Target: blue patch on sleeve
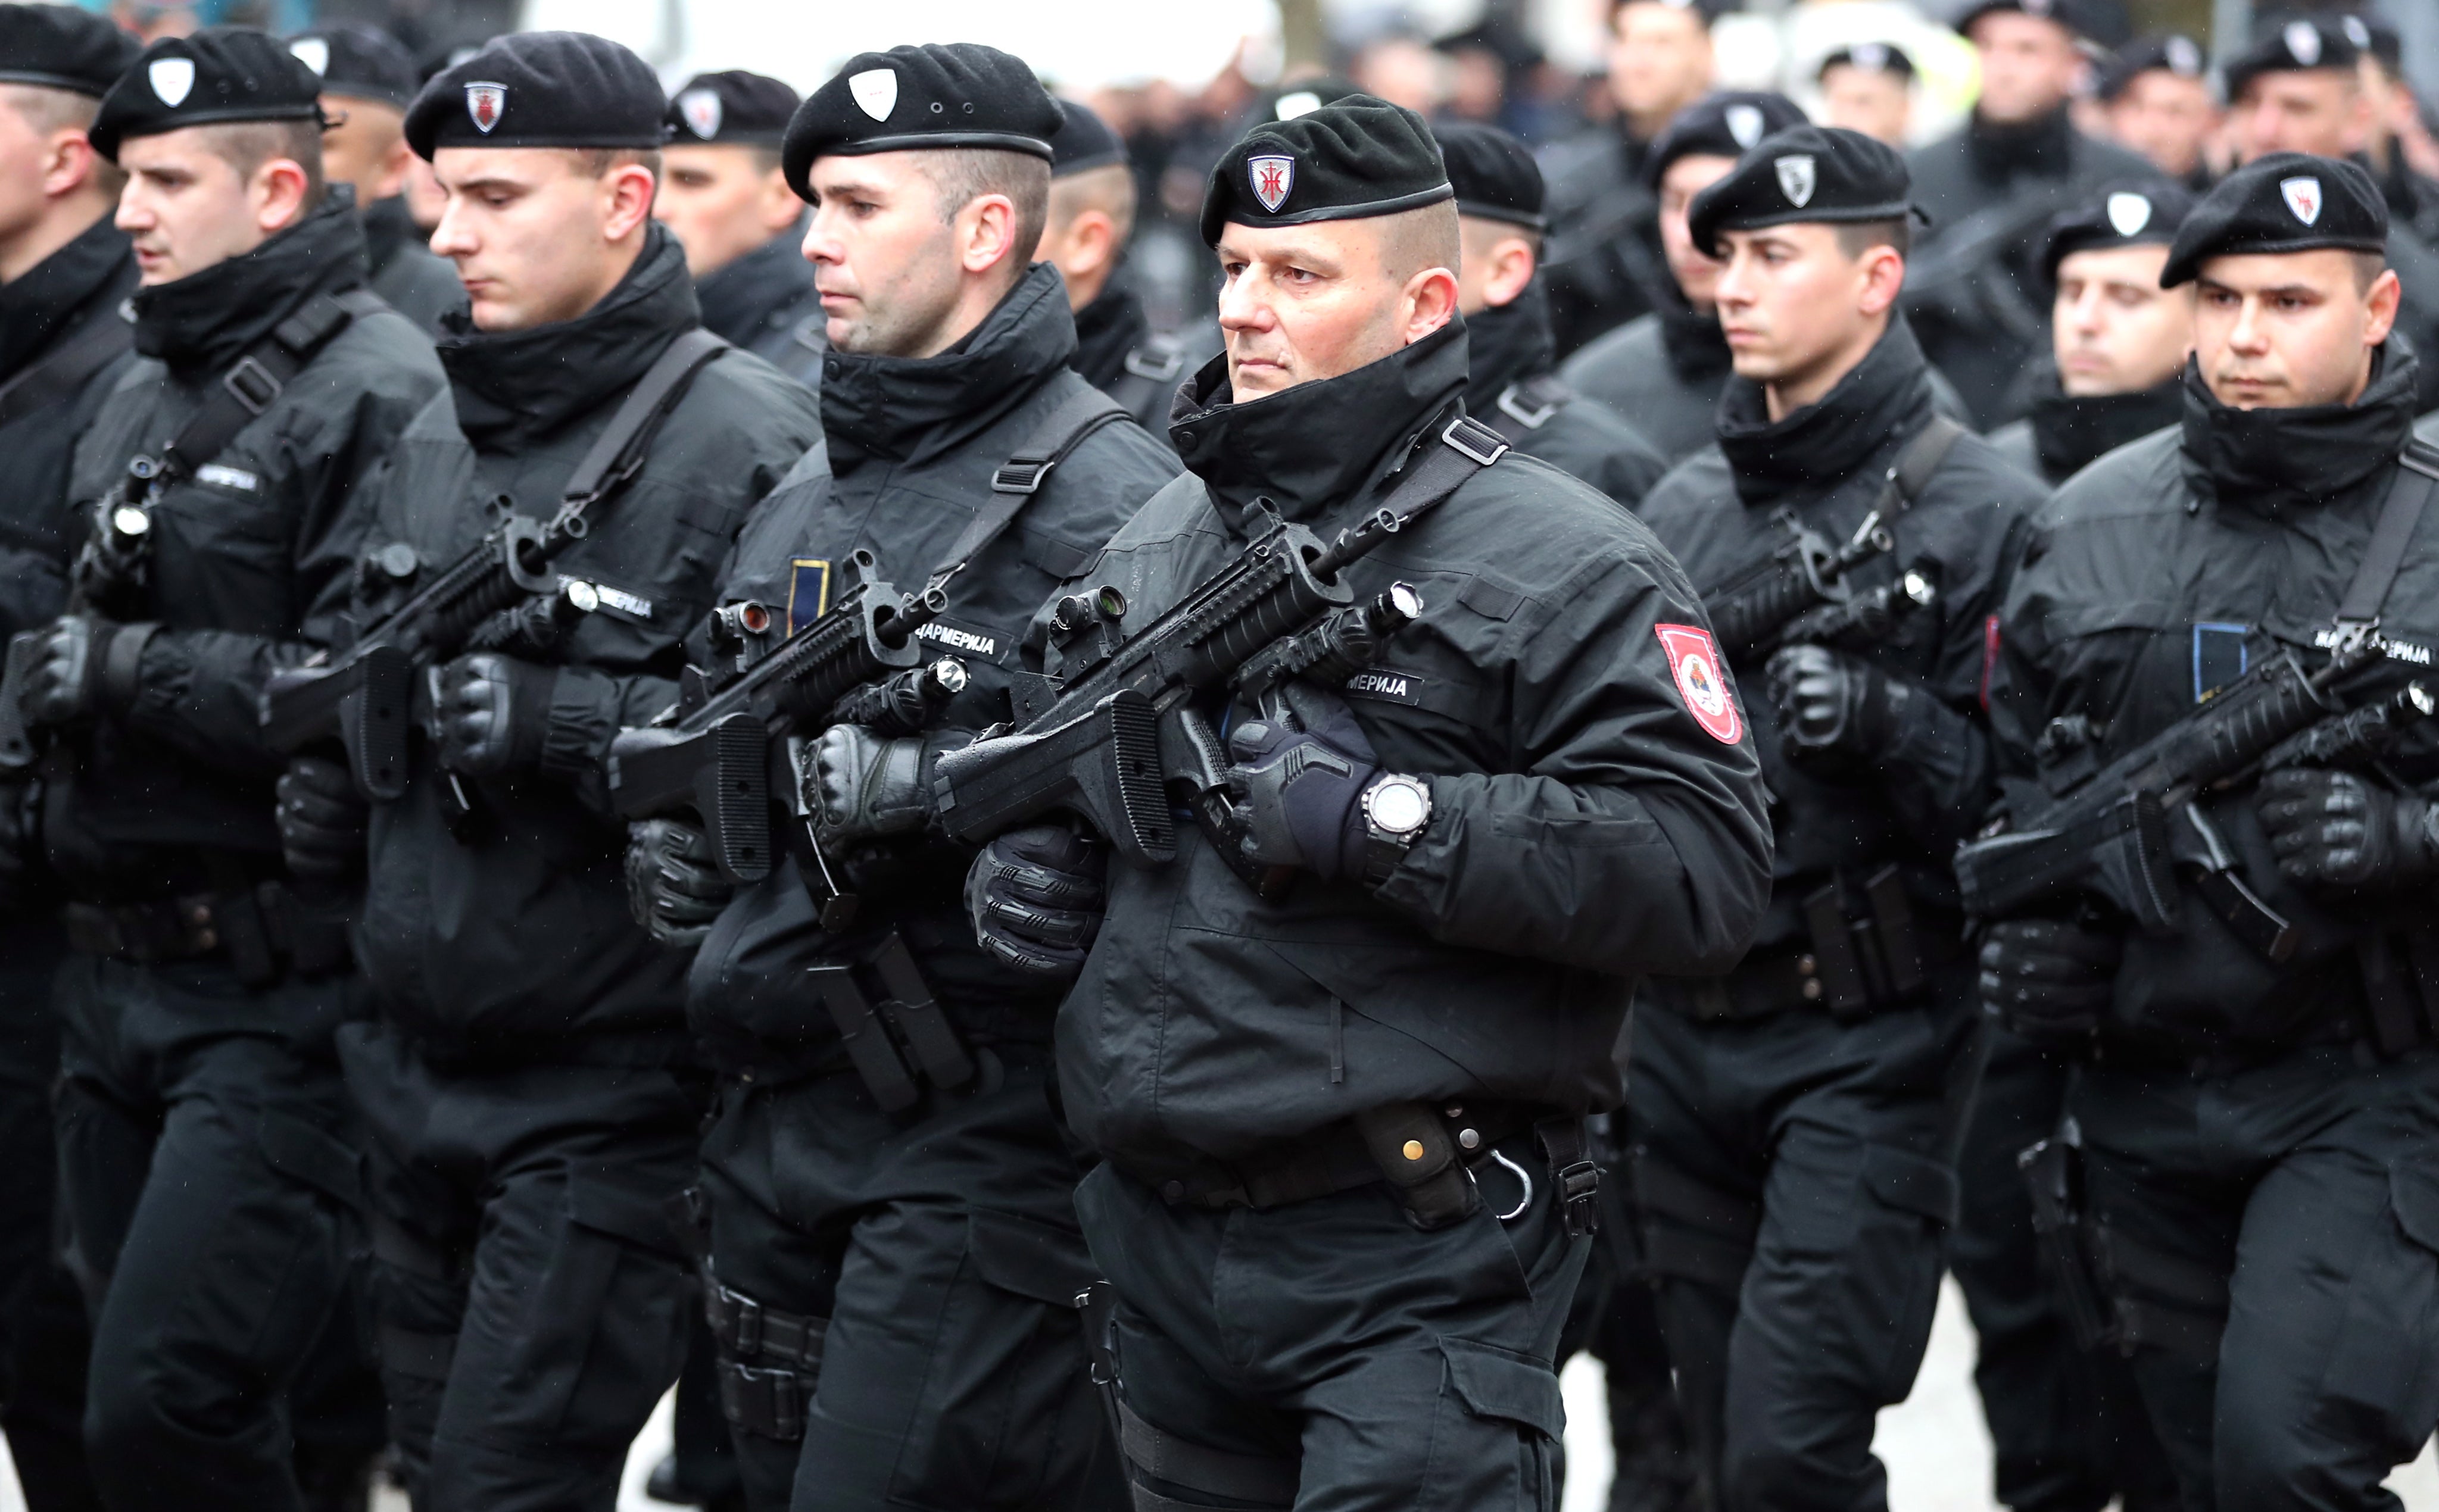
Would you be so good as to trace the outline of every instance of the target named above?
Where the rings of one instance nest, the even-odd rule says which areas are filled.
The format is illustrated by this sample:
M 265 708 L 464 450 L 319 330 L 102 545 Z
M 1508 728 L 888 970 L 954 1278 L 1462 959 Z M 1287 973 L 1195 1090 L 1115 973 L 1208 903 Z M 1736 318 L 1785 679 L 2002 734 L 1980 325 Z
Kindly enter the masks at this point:
M 799 559 L 792 562 L 787 607 L 786 634 L 792 635 L 802 624 L 810 624 L 827 612 L 830 565 L 828 560 Z

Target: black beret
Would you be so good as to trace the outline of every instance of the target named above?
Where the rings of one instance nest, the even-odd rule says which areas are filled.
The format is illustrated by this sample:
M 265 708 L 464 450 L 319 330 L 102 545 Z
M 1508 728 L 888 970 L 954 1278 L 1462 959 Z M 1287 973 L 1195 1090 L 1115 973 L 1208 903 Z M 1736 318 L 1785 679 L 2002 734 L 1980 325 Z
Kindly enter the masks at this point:
M 1913 60 L 1902 48 L 1885 42 L 1868 41 L 1839 46 L 1824 57 L 1815 74 L 1816 80 L 1825 77 L 1832 67 L 1848 66 L 1870 72 L 1888 73 L 1910 81 L 1917 72 Z
M 105 95 L 133 63 L 141 44 L 102 16 L 73 6 L 0 4 L 0 81 L 61 89 L 98 98 Z
M 1737 159 L 1765 137 L 1789 128 L 1805 124 L 1807 118 L 1799 106 L 1783 95 L 1767 92 L 1722 91 L 1711 94 L 1678 112 L 1646 155 L 1642 172 L 1647 186 L 1655 188 L 1673 163 L 1685 156 L 1703 155 Z
M 1688 210 L 1688 226 L 1694 244 L 1716 257 L 1718 230 L 1747 230 L 1789 223 L 1873 222 L 1905 217 L 1910 211 L 1911 179 L 1904 159 L 1896 150 L 1855 130 L 1801 124 L 1767 136 L 1742 156 L 1734 170 L 1695 196 Z
M 1531 151 L 1518 137 L 1494 126 L 1469 122 L 1448 122 L 1433 128 L 1443 155 L 1445 169 L 1461 215 L 1509 222 L 1538 230 L 1546 229 L 1544 178 Z
M 2054 22 L 2077 37 L 2099 38 L 2115 29 L 2110 17 L 2104 16 L 2096 0 L 1967 0 L 1951 24 L 1958 33 L 1968 32 L 1975 22 L 1992 12 L 2012 11 Z
M 1288 225 L 1390 215 L 1454 198 L 1438 145 L 1421 116 L 1410 110 L 1359 93 L 1288 120 L 1255 125 L 1221 157 L 1210 175 L 1199 226 L 1205 243 L 1216 247 L 1224 224 Z
M 419 82 L 414 61 L 402 44 L 390 35 L 367 25 L 345 23 L 301 32 L 289 39 L 289 49 L 319 77 L 325 94 L 386 102 L 403 110 L 417 95 Z
M 1097 114 L 1080 103 L 1063 99 L 1057 101 L 1063 122 L 1051 140 L 1054 179 L 1130 161 L 1125 144 Z
M 766 147 L 778 147 L 802 98 L 793 88 L 780 80 L 739 69 L 697 75 L 670 98 L 666 123 L 671 144 L 729 143 Z
M 2121 97 L 2136 78 L 2146 72 L 2163 71 L 2187 80 L 2202 79 L 2206 63 L 2202 48 L 2193 38 L 2181 34 L 2154 34 L 2139 39 L 2118 52 L 2099 74 L 2095 87 L 2099 99 L 2111 102 Z
M 2225 92 L 2230 100 L 2237 99 L 2262 73 L 2320 69 L 2351 72 L 2358 67 L 2360 50 L 2337 21 L 2300 17 L 2276 19 L 2257 29 L 2253 44 L 2224 64 Z
M 2045 278 L 2055 281 L 2057 267 L 2064 258 L 2082 251 L 2137 245 L 2170 245 L 2198 201 L 2190 190 L 2166 179 L 2117 183 L 2050 221 L 2040 251 L 2039 265 Z
M 2384 253 L 2390 222 L 2384 197 L 2366 170 L 2353 162 L 2293 152 L 2270 153 L 2231 172 L 2208 192 L 2185 218 L 2160 280 L 2164 289 L 2194 279 L 2204 260 L 2218 256 L 2288 253 L 2325 248 Z
M 493 39 L 493 33 L 457 35 L 430 44 L 417 54 L 417 69 L 419 83 L 426 82 L 443 71 L 472 58 Z
M 1363 93 L 1362 87 L 1340 76 L 1326 74 L 1308 77 L 1273 87 L 1258 98 L 1248 124 L 1289 120 L 1325 105 Z
M 107 93 L 87 135 L 97 151 L 115 162 L 122 140 L 170 132 L 201 124 L 274 120 L 319 120 L 320 78 L 279 41 L 259 30 L 214 26 L 185 37 L 161 39 L 145 47 L 134 65 Z
M 1051 160 L 1051 142 L 1064 120 L 1056 103 L 1023 59 L 981 44 L 960 43 L 910 45 L 859 55 L 805 100 L 790 124 L 782 158 L 788 181 L 800 197 L 810 198 L 808 176 L 812 161 L 823 155 L 859 155 L 900 151 L 966 148 L 1014 151 Z
M 404 134 L 412 150 L 426 159 L 447 147 L 656 149 L 665 143 L 667 99 L 651 68 L 631 49 L 605 38 L 579 32 L 542 31 L 505 35 L 429 80 L 407 111 Z

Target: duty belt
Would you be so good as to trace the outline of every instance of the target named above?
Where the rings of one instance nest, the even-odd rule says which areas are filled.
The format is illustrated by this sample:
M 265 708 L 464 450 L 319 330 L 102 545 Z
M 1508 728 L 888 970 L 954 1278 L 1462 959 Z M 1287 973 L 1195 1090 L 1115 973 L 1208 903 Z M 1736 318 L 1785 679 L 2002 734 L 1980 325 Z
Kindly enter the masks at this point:
M 1802 903 L 1812 949 L 1749 959 L 1725 976 L 1689 981 L 1683 987 L 1697 1019 L 1738 1021 L 1801 1008 L 1824 1008 L 1844 1021 L 1919 1002 L 1929 986 L 1931 969 L 1962 959 L 1967 950 L 1962 939 L 1918 929 L 1897 866 L 1881 867 L 1861 887 L 1862 912 L 1848 914 L 1844 890 L 1836 881 L 1808 894 Z
M 269 881 L 245 886 L 127 904 L 66 903 L 62 914 L 68 946 L 77 952 L 147 965 L 225 956 L 247 987 L 268 986 L 291 970 L 301 975 L 322 975 L 345 968 L 350 957 L 345 920 L 304 908 L 282 883 Z
M 1424 1230 L 1442 1227 L 1470 1216 L 1481 1204 L 1469 1167 L 1494 1158 L 1494 1146 L 1531 1130 L 1546 1153 L 1568 1231 L 1580 1236 L 1595 1232 L 1599 1174 L 1580 1118 L 1537 1116 L 1545 1111 L 1512 1103 L 1431 1105 L 1402 1101 L 1378 1108 L 1228 1162 L 1210 1161 L 1154 1183 L 1165 1202 L 1215 1210 L 1236 1207 L 1266 1209 L 1314 1200 L 1386 1181 L 1395 1186 L 1412 1219 Z

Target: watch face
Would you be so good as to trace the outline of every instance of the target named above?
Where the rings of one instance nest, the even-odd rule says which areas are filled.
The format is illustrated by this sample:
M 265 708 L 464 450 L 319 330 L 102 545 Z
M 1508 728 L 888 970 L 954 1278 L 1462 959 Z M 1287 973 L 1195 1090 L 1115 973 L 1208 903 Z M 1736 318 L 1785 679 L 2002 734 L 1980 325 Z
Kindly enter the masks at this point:
M 1427 818 L 1427 798 L 1424 790 L 1409 782 L 1394 781 L 1381 784 L 1371 795 L 1370 813 L 1375 825 L 1394 834 L 1401 834 L 1420 827 Z

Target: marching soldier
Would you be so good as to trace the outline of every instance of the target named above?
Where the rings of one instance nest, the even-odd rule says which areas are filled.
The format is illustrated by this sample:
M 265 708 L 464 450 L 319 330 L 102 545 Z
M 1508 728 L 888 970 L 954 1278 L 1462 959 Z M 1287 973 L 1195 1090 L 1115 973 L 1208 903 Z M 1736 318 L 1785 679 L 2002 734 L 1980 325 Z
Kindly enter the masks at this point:
M 780 142 L 800 98 L 781 80 L 740 70 L 699 74 L 670 98 L 666 170 L 654 211 L 685 249 L 705 328 L 818 391 L 826 344 L 823 312 L 800 247 L 804 206 L 792 193 L 780 166 Z
M 702 938 L 689 988 L 693 1022 L 723 1076 L 717 1114 L 703 1140 L 704 1285 L 749 1504 L 757 1508 L 1109 1508 L 1124 1504 L 1114 1450 L 1090 1383 L 1075 1300 L 1093 1278 L 1071 1201 L 1080 1171 L 1051 1090 L 1049 1038 L 1059 989 L 977 947 L 960 896 L 971 850 L 923 833 L 929 774 L 938 752 L 1011 715 L 1010 686 L 1039 664 L 1031 612 L 1177 470 L 1169 454 L 1069 367 L 1077 341 L 1062 279 L 1034 255 L 1051 197 L 1059 108 L 1019 58 L 961 43 L 862 54 L 809 98 L 787 133 L 786 172 L 814 209 L 807 240 L 833 346 L 822 398 L 826 440 L 747 525 L 721 597 L 769 605 L 776 623 L 752 649 L 763 652 L 860 586 L 850 560 L 866 549 L 900 593 L 943 581 L 948 607 L 921 630 L 926 655 L 954 659 L 960 687 L 930 734 L 888 737 L 847 724 L 814 732 L 804 797 L 817 818 L 813 842 L 730 903 L 701 831 L 659 819 L 636 827 L 628 862 L 639 916 L 671 942 Z M 861 899 L 852 922 L 826 928 L 831 877 Z M 903 1037 L 857 1025 L 862 1002 L 891 1003 Z
M 267 674 L 328 646 L 338 633 L 365 516 L 362 482 L 441 381 L 425 337 L 365 288 L 365 234 L 347 196 L 326 192 L 316 76 L 279 43 L 257 31 L 211 28 L 150 46 L 104 98 L 88 135 L 129 177 L 116 216 L 139 266 L 133 364 L 76 446 L 71 495 L 92 512 L 63 615 L 41 632 L 22 708 L 45 745 L 41 838 L 62 892 L 70 956 L 55 990 L 67 1041 L 58 1108 L 69 1248 L 96 1317 L 86 1434 L 95 1481 L 112 1507 L 302 1508 L 290 1451 L 290 1386 L 341 1296 L 359 1181 L 330 1037 L 355 999 L 343 922 L 326 904 L 309 869 L 285 863 L 272 820 L 280 756 L 264 742 L 254 709 Z
M 1980 715 L 1987 627 L 2018 517 L 2042 491 L 1934 407 L 1923 355 L 1897 309 L 1912 210 L 1905 162 L 1887 146 L 1851 131 L 1799 126 L 1765 137 L 1691 203 L 1688 234 L 1721 264 L 1715 294 L 1736 370 L 1719 400 L 1717 441 L 1656 487 L 1642 513 L 1700 589 L 1744 688 L 1773 806 L 1775 873 L 1768 913 L 1744 957 L 1722 978 L 1657 978 L 1634 1022 L 1629 1126 L 1643 1240 L 1697 1455 L 1723 1512 L 1793 1505 L 1873 1505 L 1885 1494 L 1871 1447 L 1877 1412 L 1907 1396 L 1923 1355 L 1957 1199 L 1956 1152 L 1979 1068 L 1980 1023 L 1946 863 L 1991 796 L 1994 764 Z M 1785 614 L 1807 603 L 1780 588 L 1796 554 L 1853 563 L 1841 596 L 1888 595 L 1879 621 L 1807 633 Z
M 1018 828 L 987 845 L 967 883 L 977 930 L 993 952 L 1075 983 L 1058 1018 L 1060 1095 L 1070 1127 L 1101 1157 L 1077 1196 L 1093 1256 L 1113 1284 L 1115 1404 L 1139 1505 L 1552 1507 L 1561 1411 L 1551 1356 L 1584 1259 L 1595 1187 L 1580 1119 L 1621 1096 L 1612 1051 L 1637 975 L 1718 969 L 1733 958 L 1759 908 L 1768 847 L 1755 766 L 1693 594 L 1647 531 L 1614 503 L 1461 417 L 1469 363 L 1457 305 L 1458 218 L 1440 155 L 1419 116 L 1360 95 L 1248 133 L 1214 169 L 1201 226 L 1226 276 L 1220 314 L 1229 346 L 1182 394 L 1172 433 L 1192 473 L 1160 491 L 1072 582 L 1114 588 L 1128 605 L 1119 629 L 1148 623 L 1281 520 L 1328 539 L 1377 510 L 1431 510 L 1344 572 L 1359 597 L 1407 582 L 1423 596 L 1422 617 L 1343 691 L 1291 683 L 1295 723 L 1217 706 L 1243 825 L 1225 858 L 1197 826 L 1180 826 L 1174 863 L 1146 870 L 1078 854 L 1064 824 Z M 1241 874 L 1277 866 L 1295 877 L 1279 901 L 1264 901 Z
M 2104 112 L 2110 134 L 2119 145 L 2141 153 L 2160 170 L 2196 195 L 2207 190 L 2216 172 L 2211 158 L 2221 123 L 2221 109 L 2206 73 L 2205 56 L 2199 44 L 2186 35 L 2171 33 L 2145 37 L 2119 50 L 2096 80 L 2094 94 Z
M 1467 409 L 1521 451 L 1542 458 L 1632 509 L 1668 464 L 1633 428 L 1599 404 L 1581 400 L 1555 373 L 1548 302 L 1537 263 L 1545 227 L 1542 175 L 1523 143 L 1496 127 L 1457 122 L 1435 131 L 1458 206 L 1462 260 L 1459 270 L 1459 312 L 1467 324 L 1469 365 Z
M 2195 839 L 2145 868 L 2166 903 L 2139 903 L 2132 890 L 2052 898 L 1992 923 L 1982 954 L 1982 999 L 2020 1033 L 2082 1055 L 2056 1140 L 2059 1236 L 2079 1257 L 2069 1272 L 2131 1365 L 2189 1509 L 2393 1506 L 2379 1482 L 2428 1441 L 2439 1414 L 2427 1363 L 2439 1356 L 2439 1025 L 2427 944 L 2439 856 L 2429 725 L 2362 754 L 2307 761 L 2193 795 L 2167 821 Z M 2199 710 L 2206 714 L 2252 668 L 2349 662 L 2323 695 L 2332 707 L 2358 705 L 2426 678 L 2439 619 L 2439 513 L 2429 509 L 2439 454 L 2411 447 L 2416 357 L 2394 332 L 2399 283 L 2382 264 L 2388 213 L 2369 174 L 2341 160 L 2273 152 L 2233 172 L 2183 221 L 2160 282 L 2198 290 L 2181 424 L 2110 454 L 2061 489 L 2036 519 L 1999 624 L 1991 719 L 2009 768 L 2013 827 Z
M 347 1083 L 370 1130 L 369 1190 L 381 1361 L 402 1471 L 419 1507 L 606 1506 L 633 1437 L 680 1368 L 689 1298 L 685 1236 L 670 1209 L 689 1179 L 704 1092 L 684 1021 L 682 969 L 626 916 L 619 825 L 601 792 L 601 761 L 614 734 L 674 700 L 684 635 L 708 606 L 714 575 L 746 512 L 818 434 L 811 395 L 764 363 L 703 333 L 682 248 L 650 216 L 667 100 L 648 65 L 600 37 L 538 31 L 507 37 L 433 78 L 407 112 L 405 135 L 449 194 L 433 246 L 454 261 L 471 299 L 471 322 L 438 344 L 449 385 L 419 410 L 371 491 L 362 550 L 350 553 L 358 626 L 371 626 L 508 522 L 579 516 L 583 532 L 550 566 L 575 616 L 417 673 L 430 734 L 410 751 L 401 797 L 364 816 L 346 768 L 315 759 L 293 768 L 281 825 L 288 848 L 334 872 L 367 866 L 356 938 L 373 1010 L 340 1033 Z
M 289 41 L 290 50 L 322 79 L 326 175 L 331 183 L 350 186 L 365 224 L 372 291 L 429 333 L 438 335 L 444 314 L 462 310 L 467 300 L 451 265 L 429 251 L 402 195 L 413 156 L 403 136 L 403 116 L 418 86 L 414 62 L 401 44 L 387 33 L 363 24 L 343 24 L 297 34 Z

